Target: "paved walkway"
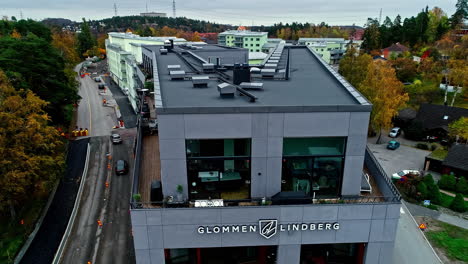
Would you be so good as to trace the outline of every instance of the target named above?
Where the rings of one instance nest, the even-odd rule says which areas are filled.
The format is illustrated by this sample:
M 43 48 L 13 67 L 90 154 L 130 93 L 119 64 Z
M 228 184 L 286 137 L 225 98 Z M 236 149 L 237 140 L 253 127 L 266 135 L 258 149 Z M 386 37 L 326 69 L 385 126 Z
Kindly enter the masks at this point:
M 453 197 L 457 196 L 455 194 L 448 191 L 442 190 L 439 191 L 441 192 L 448 195 L 452 197 Z M 467 201 L 468 201 L 468 197 L 464 197 L 464 200 Z
M 456 226 L 463 228 L 468 229 L 468 220 L 463 219 L 459 217 L 454 216 L 439 212 L 439 211 L 432 210 L 425 207 L 413 204 L 406 202 L 404 202 L 407 207 L 413 216 L 417 216 L 430 217 L 443 222 Z

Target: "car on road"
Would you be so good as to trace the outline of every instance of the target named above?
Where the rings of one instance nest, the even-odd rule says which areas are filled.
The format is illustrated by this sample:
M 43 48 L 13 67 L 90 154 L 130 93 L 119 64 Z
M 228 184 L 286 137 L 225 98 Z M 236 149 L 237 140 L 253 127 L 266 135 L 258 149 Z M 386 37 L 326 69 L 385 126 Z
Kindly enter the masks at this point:
M 147 104 L 143 104 L 141 109 L 141 113 L 143 118 L 150 118 L 150 112 L 149 105 Z
M 113 144 L 121 144 L 122 142 L 121 136 L 118 134 L 112 134 L 111 136 L 111 140 Z
M 128 172 L 128 165 L 127 161 L 123 160 L 118 160 L 116 163 L 115 167 L 115 171 L 117 175 L 126 175 Z
M 387 149 L 394 150 L 398 149 L 400 145 L 401 144 L 397 141 L 393 140 L 391 141 L 389 141 L 387 147 Z
M 419 176 L 420 174 L 421 173 L 417 170 L 404 170 L 397 172 L 393 174 L 392 175 L 392 179 L 397 179 L 395 180 L 401 179 L 401 178 L 410 174 L 412 175 Z
M 393 127 L 389 133 L 389 137 L 395 138 L 399 136 L 401 134 L 401 130 L 400 127 L 394 127 L 394 129 Z
M 99 77 L 95 77 L 94 80 L 96 82 L 101 82 L 101 78 Z
M 103 84 L 98 84 L 98 89 L 102 89 L 100 90 L 105 89 L 105 85 Z

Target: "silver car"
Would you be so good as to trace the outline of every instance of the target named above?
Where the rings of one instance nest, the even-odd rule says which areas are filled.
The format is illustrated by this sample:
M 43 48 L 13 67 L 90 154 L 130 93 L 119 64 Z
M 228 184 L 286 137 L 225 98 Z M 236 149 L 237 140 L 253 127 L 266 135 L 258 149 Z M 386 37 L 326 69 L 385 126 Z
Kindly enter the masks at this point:
M 121 144 L 122 142 L 122 140 L 119 134 L 112 134 L 111 137 L 112 143 L 115 144 Z

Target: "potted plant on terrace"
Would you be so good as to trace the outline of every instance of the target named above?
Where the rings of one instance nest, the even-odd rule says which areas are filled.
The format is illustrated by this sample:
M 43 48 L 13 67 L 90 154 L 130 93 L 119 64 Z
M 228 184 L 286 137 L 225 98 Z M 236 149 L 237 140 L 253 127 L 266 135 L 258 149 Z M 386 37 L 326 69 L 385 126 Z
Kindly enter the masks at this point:
M 177 184 L 177 194 L 176 196 L 178 201 L 183 201 L 183 186 L 179 184 L 178 186 Z

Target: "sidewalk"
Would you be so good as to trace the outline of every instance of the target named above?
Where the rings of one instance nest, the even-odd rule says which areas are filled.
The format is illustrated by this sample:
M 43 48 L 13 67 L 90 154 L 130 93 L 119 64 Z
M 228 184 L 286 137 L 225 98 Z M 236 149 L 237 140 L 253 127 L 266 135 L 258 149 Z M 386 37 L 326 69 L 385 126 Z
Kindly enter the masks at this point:
M 456 226 L 463 228 L 468 229 L 468 220 L 463 219 L 459 217 L 453 216 L 433 210 L 429 209 L 425 207 L 409 203 L 404 201 L 405 204 L 410 211 L 410 213 L 414 216 L 430 217 L 437 220 Z
M 448 195 L 452 197 L 453 197 L 457 196 L 455 194 L 448 191 L 442 190 L 439 191 L 441 192 Z M 464 201 L 468 201 L 468 198 L 466 197 L 464 197 Z

